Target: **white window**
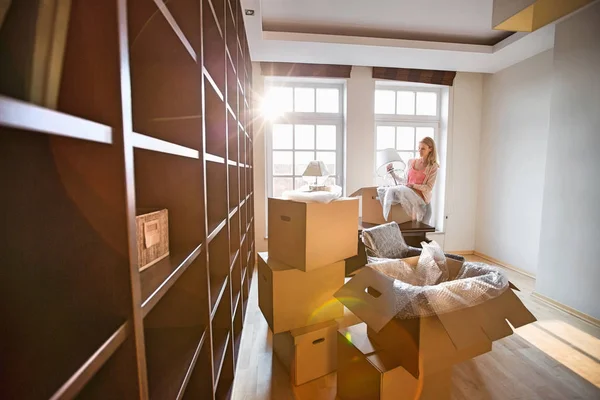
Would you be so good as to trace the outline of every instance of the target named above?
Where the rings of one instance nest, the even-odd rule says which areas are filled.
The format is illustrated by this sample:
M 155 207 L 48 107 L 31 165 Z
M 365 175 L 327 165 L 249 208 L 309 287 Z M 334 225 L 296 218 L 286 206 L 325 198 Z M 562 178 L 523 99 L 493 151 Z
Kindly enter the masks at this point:
M 280 197 L 284 191 L 298 188 L 307 184 L 302 175 L 311 160 L 320 160 L 324 162 L 331 176 L 327 179 L 326 184 L 336 184 L 342 186 L 343 178 L 343 84 L 272 80 L 266 82 L 264 113 L 268 120 L 266 128 L 267 140 L 267 197 Z
M 377 83 L 375 93 L 376 152 L 388 148 L 393 148 L 397 150 L 405 163 L 410 159 L 418 157 L 418 150 L 419 142 L 425 137 L 432 137 L 437 143 L 439 134 L 441 93 L 439 88 L 425 85 L 416 87 L 408 86 L 391 86 L 385 83 Z M 382 184 L 382 179 L 378 178 L 378 184 Z

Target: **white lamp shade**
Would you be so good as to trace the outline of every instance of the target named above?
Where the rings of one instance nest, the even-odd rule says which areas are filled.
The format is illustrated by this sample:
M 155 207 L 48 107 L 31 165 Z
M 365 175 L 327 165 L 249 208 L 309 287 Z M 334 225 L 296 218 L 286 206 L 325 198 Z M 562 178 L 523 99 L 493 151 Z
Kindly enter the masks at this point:
M 328 177 L 330 174 L 325 165 L 323 161 L 310 161 L 308 165 L 303 174 L 303 176 L 308 177 L 308 176 L 313 177 Z
M 387 172 L 387 164 L 393 164 L 395 170 L 399 170 L 403 171 L 406 167 L 406 165 L 396 150 L 392 148 L 387 148 L 377 152 L 376 164 L 377 166 L 377 174 L 380 176 L 385 176 Z

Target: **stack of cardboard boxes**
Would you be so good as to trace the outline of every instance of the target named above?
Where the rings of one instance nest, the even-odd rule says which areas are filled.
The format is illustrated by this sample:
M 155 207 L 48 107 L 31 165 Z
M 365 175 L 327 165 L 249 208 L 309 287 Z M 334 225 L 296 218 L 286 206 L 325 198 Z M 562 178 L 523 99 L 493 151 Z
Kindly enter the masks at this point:
M 345 259 L 357 254 L 358 199 L 340 199 L 327 204 L 298 202 L 289 200 L 270 198 L 268 202 L 268 253 L 259 253 L 258 268 L 259 306 L 273 334 L 273 352 L 288 369 L 293 383 L 299 385 L 335 371 L 337 364 L 337 343 L 338 319 L 343 317 L 344 307 L 333 295 L 344 285 L 345 271 Z

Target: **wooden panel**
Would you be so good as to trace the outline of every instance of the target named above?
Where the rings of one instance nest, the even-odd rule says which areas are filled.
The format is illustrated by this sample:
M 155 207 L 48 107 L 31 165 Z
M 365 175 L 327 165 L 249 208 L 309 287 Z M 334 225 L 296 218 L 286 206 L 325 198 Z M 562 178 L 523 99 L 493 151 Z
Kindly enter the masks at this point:
M 353 66 L 337 65 L 315 64 L 289 63 L 267 62 L 261 62 L 261 69 L 262 75 L 267 76 L 307 77 L 334 78 L 350 78 L 350 73 Z
M 381 79 L 401 81 L 435 84 L 450 86 L 452 86 L 456 73 L 455 71 L 421 70 L 417 69 L 391 68 L 377 67 L 373 67 L 372 76 L 375 79 Z

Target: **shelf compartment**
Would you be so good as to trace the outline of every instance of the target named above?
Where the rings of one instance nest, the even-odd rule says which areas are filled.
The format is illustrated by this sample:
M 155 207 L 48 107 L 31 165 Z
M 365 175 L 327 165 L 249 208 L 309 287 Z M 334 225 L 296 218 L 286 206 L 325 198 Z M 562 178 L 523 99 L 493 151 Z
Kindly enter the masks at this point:
M 220 97 L 211 84 L 205 84 L 206 126 L 205 125 L 206 141 L 206 152 L 223 158 L 227 158 L 226 148 L 227 138 L 226 115 L 227 115 L 224 102 Z M 208 82 L 206 78 L 204 82 Z
M 226 348 L 229 344 L 231 330 L 232 326 L 231 309 L 231 298 L 229 281 L 227 282 L 224 294 L 221 300 L 218 304 L 216 312 L 212 320 L 213 366 L 215 373 L 215 379 L 221 369 L 222 364 Z
M 210 0 L 203 0 L 203 11 L 202 15 L 203 25 L 203 34 L 204 48 L 203 52 L 204 58 L 204 65 L 207 70 L 219 89 L 221 93 L 225 94 L 225 45 L 221 29 L 224 12 L 224 8 L 222 0 L 216 0 L 216 3 L 220 3 L 221 12 L 218 11 L 219 4 L 215 4 L 214 12 L 217 12 L 217 18 L 221 18 L 217 25 L 213 12 L 213 8 Z
M 198 65 L 184 46 L 169 22 L 161 13 L 154 2 L 147 0 L 130 0 L 128 4 L 129 36 L 133 130 L 162 140 L 196 150 L 202 150 L 202 80 Z M 172 7 L 177 8 L 190 0 L 175 0 Z M 168 9 L 163 5 L 163 11 Z M 162 0 L 155 1 L 162 4 Z
M 199 159 L 199 151 L 185 147 L 148 136 L 139 133 L 133 132 L 132 137 L 132 143 L 135 148 L 143 149 L 153 151 L 190 158 Z
M 228 1 L 225 0 L 225 4 L 226 12 L 225 10 L 226 40 L 227 46 L 232 56 L 238 55 L 237 54 L 238 40 L 237 29 L 234 22 L 234 15 L 232 11 Z M 235 62 L 235 58 L 232 60 Z
M 240 243 L 240 229 L 239 212 L 235 211 L 229 221 L 230 231 L 230 254 L 232 257 L 238 252 Z
M 182 252 L 179 254 L 172 254 L 150 267 L 140 273 L 142 297 L 142 307 L 143 315 L 146 316 L 150 311 L 175 283 L 193 262 L 205 263 L 206 261 L 203 249 L 203 245 L 200 245 L 190 253 Z
M 228 165 L 229 173 L 229 205 L 230 211 L 238 207 L 239 203 L 239 180 L 238 176 L 239 168 L 235 165 Z
M 193 52 L 196 56 L 200 54 L 201 45 L 200 4 L 198 0 L 154 0 L 158 7 L 162 9 L 160 3 L 164 4 L 176 22 L 187 42 L 186 48 L 191 47 Z
M 136 204 L 136 209 L 167 209 L 169 222 L 169 237 L 170 253 L 175 255 L 183 253 L 189 254 L 203 242 L 205 237 L 203 221 L 204 217 L 203 162 L 199 160 L 181 157 L 135 148 L 134 153 Z
M 228 216 L 227 193 L 227 178 L 226 173 L 228 166 L 224 164 L 210 163 L 206 163 L 206 177 L 207 209 L 208 232 L 211 233 L 222 221 L 226 220 Z
M 237 123 L 234 117 L 228 113 L 228 160 L 233 161 L 237 163 L 238 159 L 238 136 Z
M 186 380 L 201 341 L 207 331 L 209 321 L 208 308 L 208 291 L 205 255 L 203 252 L 187 269 L 144 319 L 144 328 L 150 399 L 177 399 Z
M 212 399 L 213 395 L 212 369 L 210 340 L 206 339 L 203 342 L 193 370 L 186 389 L 183 395 L 183 400 Z
M 230 264 L 228 232 L 227 227 L 222 229 L 209 244 L 209 265 L 210 285 L 211 309 L 214 312 L 215 307 L 218 302 L 219 298 L 223 297 L 223 290 L 229 274 L 229 268 Z M 220 304 L 224 301 L 221 299 Z
M 217 377 L 217 381 L 215 393 L 215 400 L 226 400 L 230 399 L 233 385 L 234 371 L 234 367 L 232 349 L 232 345 L 228 342 L 221 367 L 221 368 Z
M 107 393 L 115 393 L 117 387 L 120 398 L 132 399 L 140 397 L 136 372 L 137 368 L 136 363 L 136 355 L 134 338 L 131 334 L 95 375 L 93 375 L 85 387 L 75 396 L 67 392 L 61 399 L 73 398 L 80 400 L 103 400 L 107 398 Z
M 123 195 L 124 181 L 117 163 L 118 155 L 113 146 L 3 127 L 0 131 L 0 168 L 3 183 L 0 207 L 4 210 L 3 227 L 10 234 L 1 246 L 4 270 L 0 285 L 0 304 L 11 305 L 0 310 L 0 319 L 4 327 L 10 327 L 3 337 L 1 352 L 3 365 L 11 365 L 3 371 L 3 383 L 0 387 L 0 399 L 50 398 L 126 321 L 131 308 L 126 209 Z M 115 168 L 98 168 L 99 165 L 113 165 Z
M 237 253 L 238 255 L 233 262 L 232 269 L 230 277 L 232 290 L 232 302 L 234 308 L 241 296 L 242 277 L 241 264 L 241 254 Z
M 119 348 L 127 338 L 131 331 L 130 324 L 127 322 L 120 327 L 78 370 L 51 398 L 51 400 L 56 400 L 70 398 L 74 398 L 104 365 Z
M 234 340 L 233 341 L 234 364 L 237 366 L 238 359 L 240 351 L 241 342 L 243 325 L 243 320 L 242 316 L 243 308 L 242 304 L 243 300 L 239 297 L 238 303 L 234 307 L 233 333 Z
M 108 126 L 56 111 L 31 104 L 0 95 L 0 109 L 3 111 L 0 114 L 0 126 L 9 127 L 43 133 L 108 144 L 112 144 L 112 128 Z
M 191 364 L 195 351 L 204 331 L 201 327 L 167 327 L 163 328 L 145 328 L 145 342 L 148 373 L 149 399 L 159 399 L 176 398 L 181 388 L 185 375 Z

